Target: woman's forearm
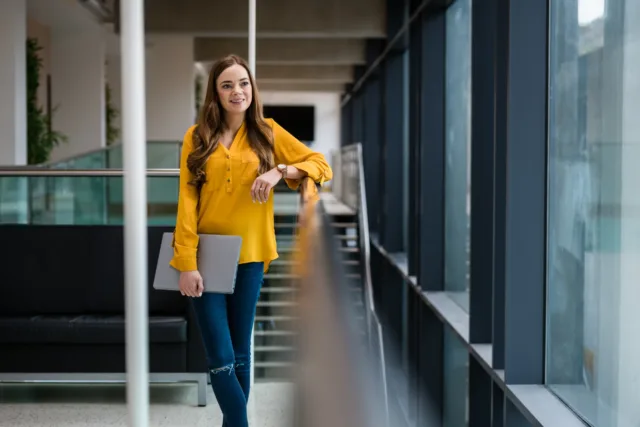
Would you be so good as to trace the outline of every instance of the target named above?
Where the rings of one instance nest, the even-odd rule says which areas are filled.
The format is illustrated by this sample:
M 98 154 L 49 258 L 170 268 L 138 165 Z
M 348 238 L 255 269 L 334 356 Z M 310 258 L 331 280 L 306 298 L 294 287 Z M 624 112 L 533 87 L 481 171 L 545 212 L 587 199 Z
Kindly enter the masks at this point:
M 287 179 L 295 180 L 299 180 L 307 176 L 307 174 L 305 171 L 295 168 L 297 167 L 291 166 L 287 166 Z

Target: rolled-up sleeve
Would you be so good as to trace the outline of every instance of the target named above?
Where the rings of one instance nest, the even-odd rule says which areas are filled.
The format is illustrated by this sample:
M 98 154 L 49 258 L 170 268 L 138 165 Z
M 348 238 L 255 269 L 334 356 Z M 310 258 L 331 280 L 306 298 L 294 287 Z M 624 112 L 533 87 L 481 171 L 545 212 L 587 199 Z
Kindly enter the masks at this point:
M 274 149 L 276 162 L 280 164 L 285 164 L 296 168 L 303 171 L 315 182 L 321 185 L 325 182 L 332 179 L 332 171 L 323 154 L 314 151 L 301 142 L 278 124 L 271 119 L 274 141 Z M 295 180 L 287 179 L 286 182 L 290 189 L 296 190 L 300 184 L 300 180 Z
M 176 224 L 174 235 L 174 255 L 170 263 L 170 265 L 180 271 L 190 271 L 197 270 L 197 249 L 199 241 L 197 229 L 198 220 L 197 215 L 197 210 L 199 195 L 197 188 L 189 183 L 193 178 L 193 176 L 187 167 L 187 159 L 193 148 L 193 144 L 192 137 L 195 126 L 193 126 L 185 134 L 181 151 L 178 206 Z

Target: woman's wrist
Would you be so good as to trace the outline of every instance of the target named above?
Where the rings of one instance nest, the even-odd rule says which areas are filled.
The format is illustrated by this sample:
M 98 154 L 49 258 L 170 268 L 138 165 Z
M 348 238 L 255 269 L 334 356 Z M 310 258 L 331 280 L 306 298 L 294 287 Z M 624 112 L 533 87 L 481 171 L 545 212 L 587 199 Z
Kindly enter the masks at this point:
M 282 178 L 284 178 L 292 180 L 299 180 L 307 176 L 307 173 L 299 169 L 294 166 L 288 165 L 286 165 L 286 172 L 281 171 L 278 167 L 275 168 L 278 172 Z

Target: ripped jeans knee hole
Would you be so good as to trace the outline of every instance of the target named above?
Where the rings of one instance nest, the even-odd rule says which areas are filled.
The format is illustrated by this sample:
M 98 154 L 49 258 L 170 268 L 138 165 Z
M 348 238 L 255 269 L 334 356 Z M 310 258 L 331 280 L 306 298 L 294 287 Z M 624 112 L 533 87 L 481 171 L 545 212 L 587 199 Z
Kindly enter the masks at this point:
M 210 373 L 213 375 L 216 375 L 223 372 L 228 372 L 229 375 L 233 372 L 235 368 L 235 364 L 231 364 L 218 368 L 210 369 Z
M 230 364 L 219 368 L 215 368 L 209 370 L 212 375 L 216 375 L 223 372 L 228 372 L 229 375 L 237 368 L 245 365 L 245 363 L 236 363 L 234 364 Z

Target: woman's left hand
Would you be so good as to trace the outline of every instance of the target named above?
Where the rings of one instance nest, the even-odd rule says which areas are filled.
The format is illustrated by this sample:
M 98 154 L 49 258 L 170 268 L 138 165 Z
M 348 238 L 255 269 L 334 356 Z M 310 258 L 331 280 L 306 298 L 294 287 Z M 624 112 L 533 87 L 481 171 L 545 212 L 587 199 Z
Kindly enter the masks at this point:
M 270 193 L 273 188 L 282 178 L 282 173 L 275 168 L 259 176 L 254 182 L 251 189 L 251 194 L 253 202 L 266 203 L 269 197 Z

